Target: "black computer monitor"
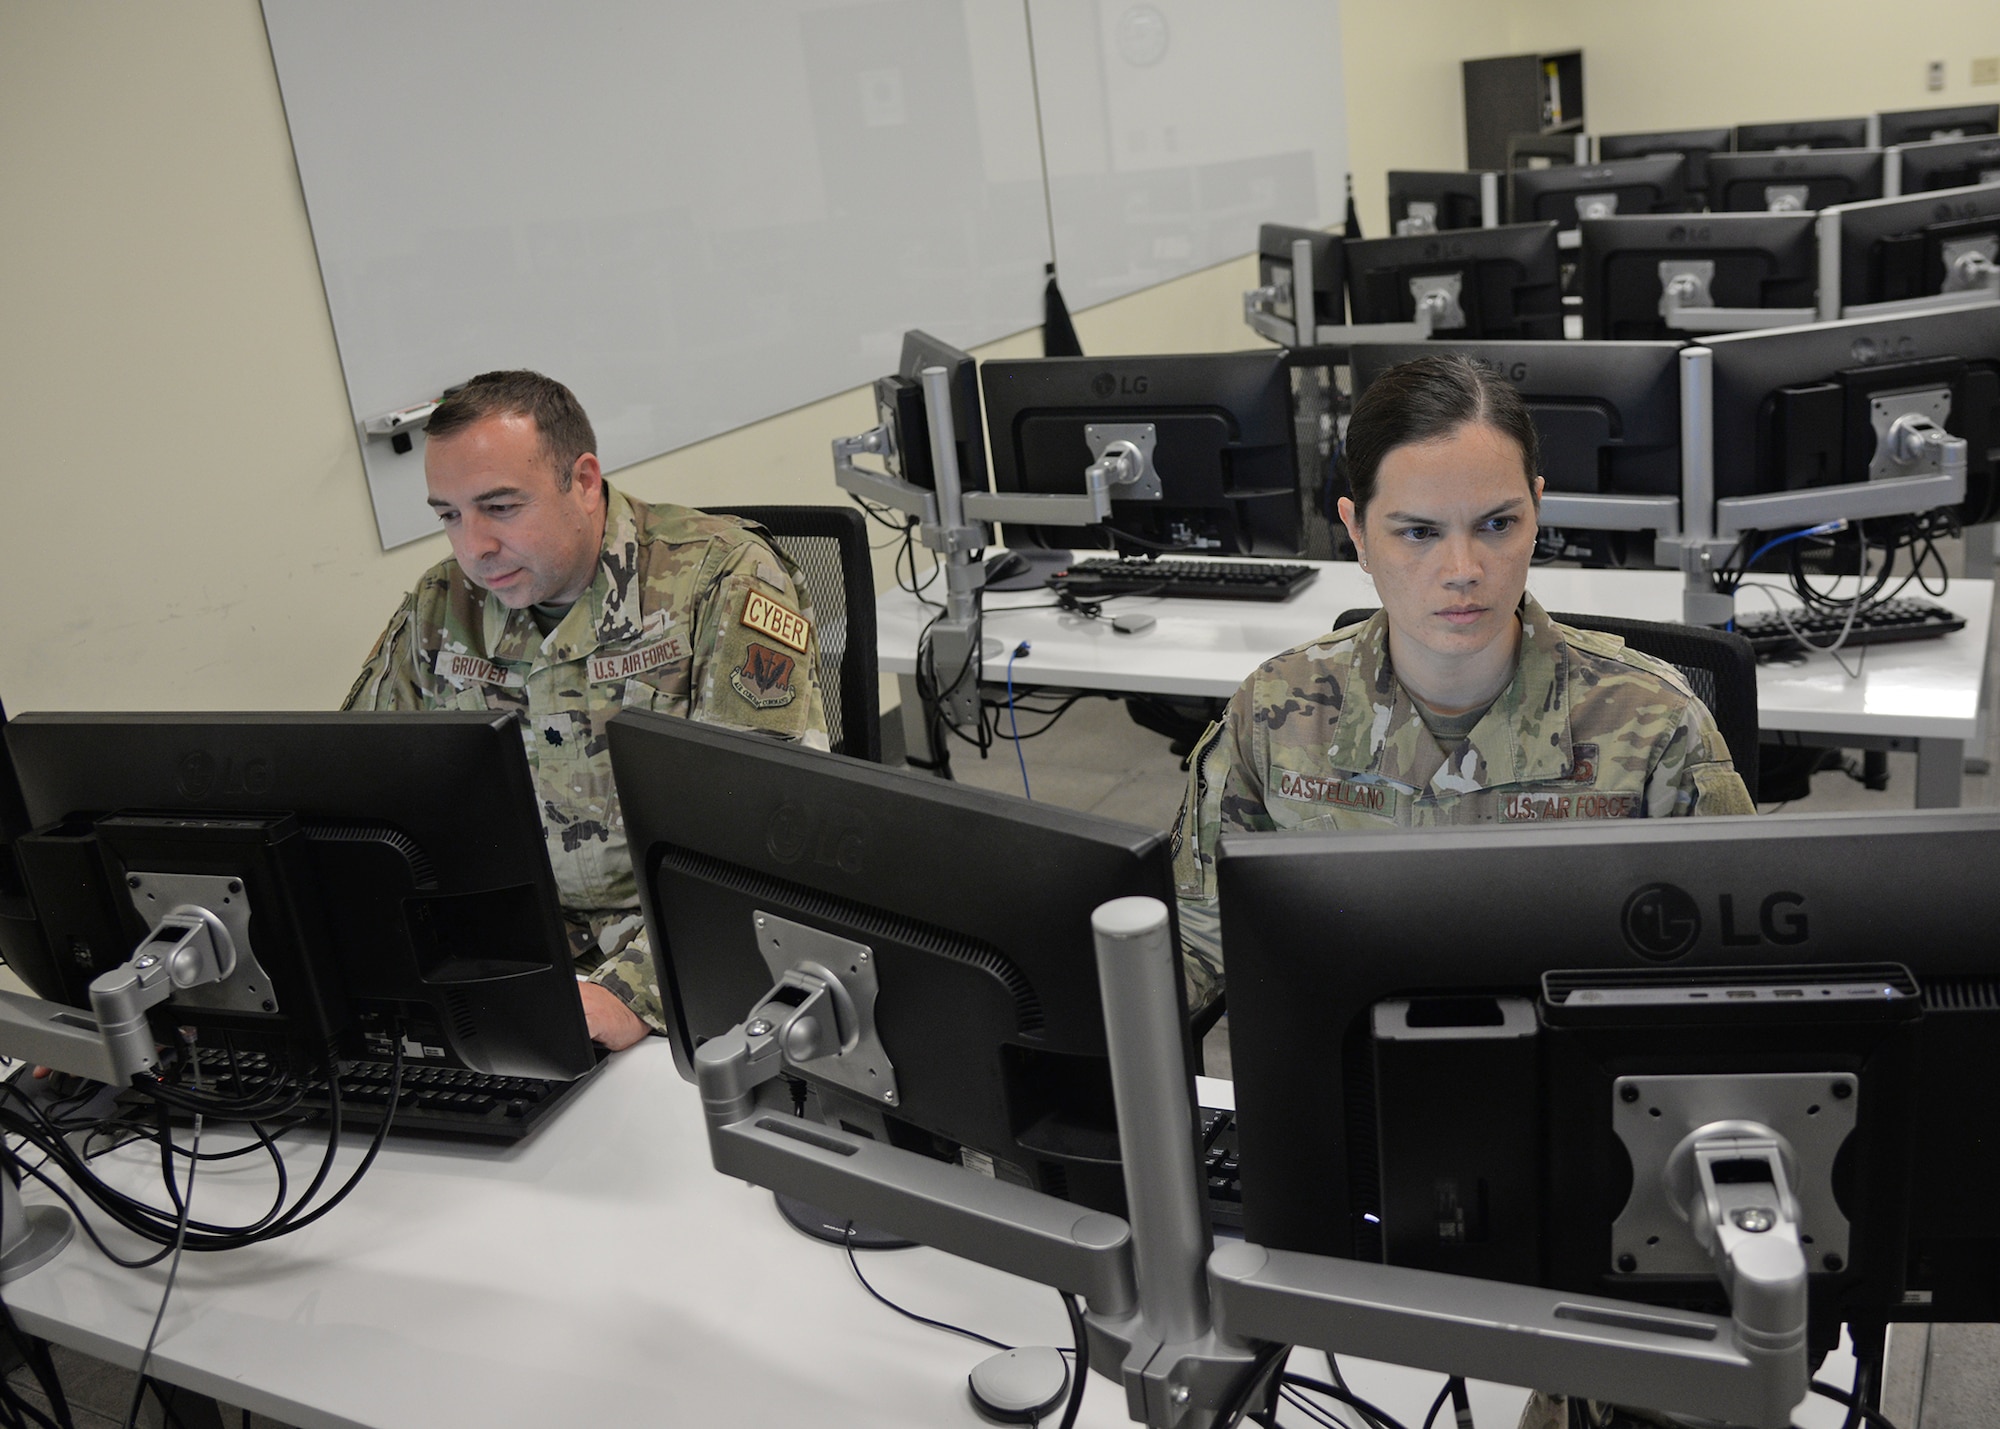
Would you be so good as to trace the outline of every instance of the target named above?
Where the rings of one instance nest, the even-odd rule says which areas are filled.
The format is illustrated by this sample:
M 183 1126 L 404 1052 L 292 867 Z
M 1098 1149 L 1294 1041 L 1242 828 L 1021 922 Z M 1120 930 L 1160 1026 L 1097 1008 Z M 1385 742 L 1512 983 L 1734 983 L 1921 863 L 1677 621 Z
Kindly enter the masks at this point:
M 1994 519 L 1996 448 L 2000 448 L 2000 323 L 1990 305 L 1894 318 L 1831 322 L 1809 327 L 1723 335 L 1704 343 L 1712 354 L 1714 485 L 1718 499 L 1850 486 L 1861 492 L 1895 472 L 1878 464 L 1877 406 L 1908 402 L 1925 393 L 1949 400 L 1944 429 L 1968 442 L 1966 495 L 1958 514 L 1968 524 Z
M 1356 323 L 1410 322 L 1422 308 L 1430 309 L 1433 337 L 1446 339 L 1562 337 L 1561 277 L 1555 225 L 1545 221 L 1439 234 L 1349 241 L 1345 246 L 1353 311 Z
M 1550 133 L 1516 133 L 1508 135 L 1506 143 L 1507 169 L 1538 169 L 1553 165 L 1567 165 L 1576 163 L 1581 134 L 1573 129 Z
M 2000 182 L 1842 206 L 1837 212 L 1839 245 L 1839 301 L 1842 311 L 1858 305 L 1905 301 L 1974 285 L 1970 255 L 1983 253 L 1989 261 L 2000 256 Z
M 892 436 L 882 456 L 889 474 L 926 490 L 935 490 L 936 480 L 921 374 L 928 367 L 943 367 L 949 375 L 955 452 L 962 491 L 986 491 L 988 483 L 975 358 L 922 331 L 906 331 L 897 373 L 879 378 L 874 385 L 879 420 Z
M 1685 184 L 1691 193 L 1706 193 L 1706 159 L 1711 153 L 1731 151 L 1733 139 L 1730 127 L 1644 132 L 1596 136 L 1596 154 L 1601 162 L 1641 158 L 1657 158 L 1678 155 L 1686 159 Z
M 981 369 L 997 493 L 1082 494 L 1085 472 L 1096 459 L 1092 435 L 1102 444 L 1116 427 L 1151 427 L 1158 496 L 1141 487 L 1114 488 L 1112 520 L 1102 527 L 1006 526 L 1009 546 L 1207 552 L 1267 556 L 1298 555 L 1302 526 L 1289 368 L 1284 352 L 1265 351 L 1217 354 L 988 360 Z
M 1482 194 L 1488 180 L 1493 179 L 1497 199 L 1497 176 L 1476 172 L 1389 171 L 1387 178 L 1390 231 L 1400 237 L 1449 230 L 1472 229 L 1486 226 Z
M 1285 322 L 1297 323 L 1293 244 L 1302 240 L 1310 245 L 1313 298 L 1311 322 L 1314 328 L 1345 323 L 1344 282 L 1340 237 L 1322 230 L 1269 223 L 1260 225 L 1258 244 L 1259 286 L 1280 290 L 1286 295 L 1273 302 L 1272 313 Z
M 882 1064 L 799 1074 L 818 1115 L 852 1131 L 969 1166 L 1098 1209 L 1123 1212 L 1124 1198 L 1090 915 L 1101 902 L 1131 894 L 1174 902 L 1167 838 L 1158 832 L 670 717 L 626 711 L 608 725 L 611 754 L 680 1071 L 692 1081 L 694 1049 L 740 1024 L 799 956 L 829 965 L 865 950 L 876 992 L 871 1021 Z
M 1263 1247 L 1376 1260 L 1634 1300 L 1719 1307 L 1720 1290 L 1680 1220 L 1636 1232 L 1627 1212 L 1659 1189 L 1671 1146 L 1649 1146 L 1651 1118 L 1790 1126 L 1808 1236 L 1813 1342 L 1828 1349 L 1841 1320 L 2000 1318 L 2000 1229 L 1991 1212 L 2000 1173 L 2000 1015 L 1990 931 L 2000 917 L 2000 810 L 1978 809 L 1712 819 L 1586 820 L 1582 799 L 1534 795 L 1515 812 L 1535 825 L 1224 836 L 1217 859 L 1246 1237 Z
M 1865 116 L 1849 118 L 1742 125 L 1735 127 L 1733 149 L 1738 153 L 1850 148 L 1860 148 L 1868 143 L 1868 122 Z
M 1898 154 L 1898 191 L 1904 195 L 2000 182 L 2000 137 L 1989 137 L 1902 146 Z
M 1534 422 L 1541 449 L 1541 470 L 1548 493 L 1672 496 L 1679 493 L 1680 402 L 1676 360 L 1679 342 L 1605 342 L 1588 345 L 1555 341 L 1451 343 L 1446 350 L 1470 356 L 1519 390 Z M 1441 351 L 1434 345 L 1372 345 L 1354 350 L 1352 371 L 1356 399 L 1390 367 Z
M 1580 226 L 1583 330 L 1585 339 L 1661 339 L 1688 336 L 1692 329 L 1668 327 L 1663 306 L 1670 285 L 1679 284 L 1693 307 L 1802 310 L 1800 321 L 1810 321 L 1816 301 L 1818 255 L 1812 214 L 1711 214 L 1693 215 L 1643 215 L 1584 220 Z
M 2000 132 L 2000 104 L 1945 107 L 1881 113 L 1877 117 L 1878 130 L 1876 142 L 1880 147 L 1947 140 L 1957 140 Z
M 7 754 L 4 737 L 6 718 L 4 706 L 0 706 L 0 961 L 15 969 L 44 967 L 49 956 L 20 867 L 15 846 L 17 840 L 32 829 L 11 757 Z
M 1883 192 L 1883 160 L 1881 150 L 1857 148 L 1828 148 L 1797 152 L 1743 152 L 1711 155 L 1708 164 L 1710 210 L 1718 212 L 1813 212 L 1824 207 L 1880 197 Z
M 1651 213 L 1685 212 L 1690 205 L 1685 176 L 1686 160 L 1677 154 L 1667 157 L 1632 159 L 1598 164 L 1565 166 L 1536 171 L 1516 171 L 1511 177 L 1510 219 L 1516 223 L 1551 221 L 1564 231 L 1574 229 L 1580 218 Z
M 410 1061 L 504 1075 L 571 1079 L 595 1065 L 518 723 L 510 714 L 446 711 L 422 713 L 23 714 L 5 732 L 35 831 L 15 841 L 25 884 L 46 939 L 47 961 L 15 968 L 42 998 L 87 1008 L 90 980 L 128 961 L 162 914 L 181 902 L 210 909 L 238 942 L 236 973 L 219 985 L 179 992 L 151 1013 L 163 1043 L 177 1026 L 194 1026 L 319 1067 L 330 1045 L 387 1050 L 399 1033 Z

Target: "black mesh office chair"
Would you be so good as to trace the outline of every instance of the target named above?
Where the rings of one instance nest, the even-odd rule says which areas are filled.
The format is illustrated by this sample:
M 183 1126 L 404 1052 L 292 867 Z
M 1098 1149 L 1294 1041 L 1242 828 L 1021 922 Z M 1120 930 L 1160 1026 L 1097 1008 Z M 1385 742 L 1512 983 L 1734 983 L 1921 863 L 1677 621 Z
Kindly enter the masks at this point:
M 770 506 L 703 507 L 712 513 L 756 522 L 767 530 L 775 544 L 800 568 L 813 609 L 830 746 L 836 752 L 880 763 L 881 754 L 874 581 L 866 521 L 859 511 L 849 506 Z
M 1552 619 L 1572 627 L 1619 636 L 1630 647 L 1674 666 L 1713 715 L 1730 752 L 1734 767 L 1754 799 L 1758 788 L 1759 736 L 1755 655 L 1747 640 L 1738 633 L 1707 627 L 1574 613 L 1550 612 Z M 1335 629 L 1372 617 L 1376 607 L 1349 609 L 1339 617 Z

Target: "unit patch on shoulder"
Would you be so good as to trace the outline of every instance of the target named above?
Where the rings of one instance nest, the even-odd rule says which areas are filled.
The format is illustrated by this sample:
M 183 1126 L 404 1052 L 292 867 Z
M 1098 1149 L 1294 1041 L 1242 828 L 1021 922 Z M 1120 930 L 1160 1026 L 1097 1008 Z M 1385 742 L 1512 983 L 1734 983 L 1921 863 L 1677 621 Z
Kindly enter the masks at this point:
M 433 667 L 437 676 L 462 689 L 468 682 L 508 688 L 522 688 L 525 684 L 524 676 L 473 655 L 441 649 L 436 654 Z
M 739 623 L 803 654 L 807 651 L 811 630 L 810 623 L 801 615 L 756 591 L 748 593 Z
M 752 706 L 761 709 L 781 708 L 792 703 L 797 694 L 791 679 L 795 666 L 794 657 L 756 643 L 747 645 L 744 663 L 730 672 L 730 686 Z

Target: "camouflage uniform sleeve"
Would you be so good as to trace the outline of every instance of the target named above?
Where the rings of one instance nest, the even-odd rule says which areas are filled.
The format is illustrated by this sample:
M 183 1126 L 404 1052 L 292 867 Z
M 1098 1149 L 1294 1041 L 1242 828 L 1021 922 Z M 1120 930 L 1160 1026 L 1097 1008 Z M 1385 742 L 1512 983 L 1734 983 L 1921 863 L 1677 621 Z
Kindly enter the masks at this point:
M 1244 747 L 1256 740 L 1249 681 L 1232 698 L 1223 718 L 1210 726 L 1189 757 L 1187 786 L 1172 838 L 1181 944 L 1189 1008 L 1202 1008 L 1223 990 L 1224 975 L 1219 906 L 1215 883 L 1215 859 L 1218 840 L 1225 829 L 1269 829 L 1275 826 L 1263 806 L 1261 768 L 1252 749 Z
M 819 633 L 795 567 L 759 539 L 721 550 L 692 615 L 694 652 L 690 686 L 690 717 L 733 728 L 767 731 L 821 750 L 830 748 L 819 671 Z
M 599 930 L 578 955 L 579 965 L 588 967 L 593 958 L 602 959 L 587 973 L 587 981 L 606 987 L 657 1033 L 669 1032 L 656 962 L 652 955 L 642 915 L 635 911 L 619 916 Z
M 432 707 L 418 680 L 415 607 L 416 595 L 414 591 L 404 599 L 370 653 L 342 705 L 343 710 L 420 710 Z
M 1670 737 L 1661 756 L 1648 775 L 1644 798 L 1648 817 L 1754 815 L 1756 811 L 1752 797 L 1735 769 L 1725 742 L 1708 708 L 1698 699 L 1690 699 L 1686 718 Z

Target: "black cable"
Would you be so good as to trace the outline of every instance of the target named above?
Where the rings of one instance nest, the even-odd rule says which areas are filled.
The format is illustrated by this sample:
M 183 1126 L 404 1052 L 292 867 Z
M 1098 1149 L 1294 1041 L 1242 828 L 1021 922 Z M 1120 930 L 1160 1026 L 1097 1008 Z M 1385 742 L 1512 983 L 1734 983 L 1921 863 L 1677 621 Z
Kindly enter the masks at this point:
M 1451 1396 L 1453 1380 L 1448 1378 L 1431 1405 L 1423 1423 L 1422 1429 L 1432 1429 L 1444 1405 Z
M 1304 1413 L 1324 1429 L 1351 1429 L 1345 1422 L 1317 1405 L 1301 1391 L 1288 1385 L 1281 1385 L 1280 1394 L 1284 1401 Z
M 1072 1380 L 1068 1400 L 1058 1429 L 1073 1429 L 1087 1386 L 1090 1366 L 1087 1331 L 1081 1307 L 1076 1297 L 1068 1293 L 1058 1292 L 1070 1320 L 1074 1350 L 1074 1363 L 1071 1370 Z
M 896 1313 L 923 1325 L 958 1335 L 1003 1352 L 1016 1348 L 967 1328 L 924 1316 L 901 1306 L 890 1300 L 870 1283 L 863 1272 L 854 1253 L 853 1240 L 853 1228 L 850 1224 L 844 1246 L 849 1263 L 857 1280 L 872 1297 Z
M 1345 1396 L 1352 1396 L 1353 1392 L 1339 1369 L 1337 1358 L 1332 1352 L 1327 1352 L 1326 1356 L 1330 1378 L 1335 1387 Z M 1365 1422 L 1373 1429 L 1384 1429 L 1382 1421 L 1365 1409 L 1355 1406 Z
M 184 1197 L 174 1185 L 172 1157 L 169 1153 L 164 1159 L 170 1195 L 178 1212 L 178 1221 L 167 1278 L 154 1319 L 137 1368 L 137 1381 L 125 1421 L 125 1429 L 134 1429 L 148 1380 L 146 1370 L 177 1276 L 191 1211 L 193 1183 L 198 1169 L 198 1162 L 189 1162 L 187 1191 Z M 193 1128 L 193 1145 L 198 1152 L 203 1119 L 197 1113 Z
M 1897 1429 L 1893 1422 L 1877 1410 L 1863 1407 L 1861 1399 L 1857 1395 L 1816 1379 L 1809 1382 L 1809 1392 L 1849 1407 L 1851 1416 L 1859 1414 L 1855 1422 L 1865 1422 L 1877 1429 Z
M 1234 1429 L 1248 1413 L 1260 1390 L 1275 1368 L 1280 1368 L 1290 1347 L 1276 1342 L 1258 1352 L 1236 1388 L 1217 1410 L 1212 1422 L 1216 1429 Z
M 1285 1383 L 1308 1389 L 1347 1404 L 1368 1419 L 1378 1422 L 1390 1429 L 1404 1429 L 1400 1422 L 1375 1405 L 1348 1391 L 1337 1388 L 1333 1385 L 1298 1374 L 1288 1374 L 1284 1376 Z

